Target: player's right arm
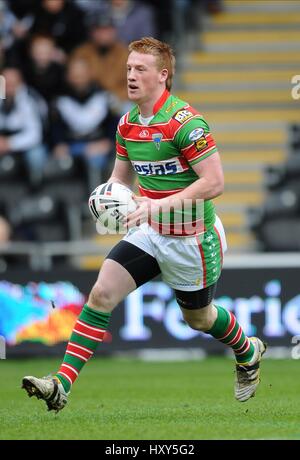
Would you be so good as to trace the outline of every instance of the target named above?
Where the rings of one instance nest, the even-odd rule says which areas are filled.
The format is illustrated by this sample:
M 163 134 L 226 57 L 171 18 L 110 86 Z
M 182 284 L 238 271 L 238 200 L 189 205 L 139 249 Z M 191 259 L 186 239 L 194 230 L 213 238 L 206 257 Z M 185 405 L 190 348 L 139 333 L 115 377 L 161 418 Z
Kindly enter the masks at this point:
M 130 161 L 128 155 L 127 149 L 123 135 L 123 131 L 125 124 L 125 120 L 127 119 L 128 113 L 123 115 L 118 124 L 116 135 L 116 158 L 114 168 L 108 182 L 118 182 L 122 184 L 131 188 L 134 182 L 135 175 Z
M 114 168 L 110 177 L 108 181 L 106 182 L 117 182 L 131 188 L 133 186 L 135 175 L 130 161 L 125 161 L 121 160 L 117 157 L 115 161 L 115 163 Z

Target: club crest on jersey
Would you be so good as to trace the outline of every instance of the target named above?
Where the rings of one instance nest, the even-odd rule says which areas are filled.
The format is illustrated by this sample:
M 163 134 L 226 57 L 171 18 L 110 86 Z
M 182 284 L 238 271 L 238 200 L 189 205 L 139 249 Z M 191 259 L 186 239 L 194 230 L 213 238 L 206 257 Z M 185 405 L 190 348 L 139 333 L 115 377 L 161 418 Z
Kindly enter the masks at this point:
M 195 128 L 189 135 L 189 140 L 194 142 L 201 138 L 204 134 L 204 129 L 202 128 Z
M 154 133 L 156 134 L 152 134 L 152 138 L 154 142 L 157 149 L 158 150 L 160 149 L 161 141 L 163 136 L 162 133 Z
M 147 130 L 142 130 L 139 135 L 140 138 L 145 138 L 149 137 L 149 131 Z

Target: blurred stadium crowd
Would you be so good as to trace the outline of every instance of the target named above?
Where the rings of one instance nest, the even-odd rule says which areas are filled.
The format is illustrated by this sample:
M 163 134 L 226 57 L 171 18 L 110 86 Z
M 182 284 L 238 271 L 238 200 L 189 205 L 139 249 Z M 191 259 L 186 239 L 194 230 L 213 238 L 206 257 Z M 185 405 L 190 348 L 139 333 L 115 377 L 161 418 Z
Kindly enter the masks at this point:
M 289 132 L 287 149 L 288 153 L 287 157 L 283 162 L 276 165 L 270 165 L 264 168 L 264 183 L 267 193 L 266 198 L 261 207 L 249 208 L 249 226 L 254 233 L 259 244 L 262 250 L 266 252 L 291 252 L 300 250 L 300 221 L 299 217 L 300 211 L 300 124 L 291 123 L 288 128 Z
M 87 208 L 86 203 L 90 191 L 107 178 L 114 159 L 114 141 L 116 125 L 121 115 L 130 108 L 126 87 L 126 64 L 128 43 L 143 36 L 151 36 L 171 42 L 176 49 L 178 28 L 198 29 L 199 24 L 193 11 L 200 8 L 203 13 L 213 14 L 219 11 L 222 3 L 218 0 L 147 0 L 143 1 L 123 0 L 0 0 L 0 72 L 5 81 L 5 98 L 0 99 L 0 241 L 54 241 L 77 240 L 82 237 L 81 223 Z

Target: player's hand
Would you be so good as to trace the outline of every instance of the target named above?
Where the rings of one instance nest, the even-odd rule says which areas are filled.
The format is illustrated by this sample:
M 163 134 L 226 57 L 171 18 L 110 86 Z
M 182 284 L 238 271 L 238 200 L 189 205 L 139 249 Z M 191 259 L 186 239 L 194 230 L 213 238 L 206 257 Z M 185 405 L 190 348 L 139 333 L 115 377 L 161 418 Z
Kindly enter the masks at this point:
M 127 220 L 127 224 L 128 228 L 130 228 L 141 225 L 141 224 L 150 220 L 150 216 L 154 214 L 159 212 L 159 200 L 153 200 L 147 197 L 142 197 L 134 195 L 133 198 L 137 205 L 137 209 L 133 212 L 128 215 Z

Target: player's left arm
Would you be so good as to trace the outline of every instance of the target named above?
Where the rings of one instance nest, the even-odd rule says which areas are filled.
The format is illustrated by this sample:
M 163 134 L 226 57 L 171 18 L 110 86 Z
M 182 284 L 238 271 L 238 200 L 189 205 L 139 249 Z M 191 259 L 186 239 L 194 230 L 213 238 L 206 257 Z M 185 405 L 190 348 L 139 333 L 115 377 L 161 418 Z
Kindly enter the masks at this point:
M 142 215 L 143 208 L 149 208 L 150 204 L 160 208 L 163 212 L 165 206 L 167 211 L 171 206 L 175 208 L 177 207 L 181 208 L 182 201 L 186 199 L 198 200 L 201 199 L 206 200 L 215 198 L 223 193 L 224 187 L 224 176 L 219 154 L 220 153 L 216 152 L 193 166 L 193 169 L 200 178 L 180 192 L 158 200 L 153 200 L 143 197 L 136 197 L 136 201 L 144 204 L 141 210 L 140 208 L 140 214 Z M 133 217 L 139 217 L 138 212 Z
M 164 198 L 155 200 L 145 197 L 135 197 L 135 200 L 138 204 L 138 209 L 128 217 L 128 226 L 131 227 L 135 225 L 137 221 L 144 222 L 148 220 L 149 211 L 155 212 L 155 208 L 162 211 L 168 211 L 172 207 L 181 209 L 183 200 L 188 199 L 197 200 L 201 199 L 206 200 L 214 198 L 222 194 L 224 187 L 224 178 L 219 153 L 215 152 L 208 157 L 192 166 L 194 170 L 199 177 L 197 180 L 180 192 Z
M 172 196 L 178 199 L 202 199 L 206 200 L 215 198 L 223 193 L 224 189 L 224 178 L 222 165 L 218 151 L 216 151 L 208 157 L 192 166 L 199 178 L 194 182 L 182 191 Z
M 191 166 L 199 178 L 190 185 L 180 192 L 163 200 L 168 201 L 170 206 L 170 201 L 181 199 L 200 199 L 207 200 L 215 198 L 223 193 L 224 189 L 224 175 L 219 153 L 215 142 L 208 125 L 202 117 L 197 117 L 190 120 L 179 129 L 174 140 L 185 161 Z

